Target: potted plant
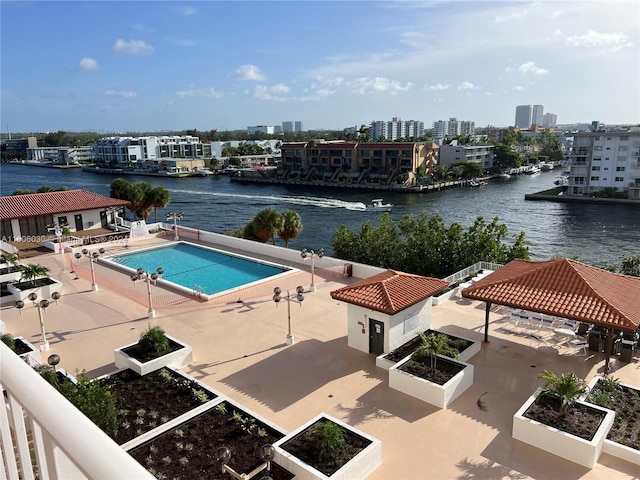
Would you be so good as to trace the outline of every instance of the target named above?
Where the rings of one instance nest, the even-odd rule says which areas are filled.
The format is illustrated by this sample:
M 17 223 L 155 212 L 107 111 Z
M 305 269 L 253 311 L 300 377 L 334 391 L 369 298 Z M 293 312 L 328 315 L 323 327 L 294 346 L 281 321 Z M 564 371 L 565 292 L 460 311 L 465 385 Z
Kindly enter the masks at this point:
M 35 264 L 19 265 L 21 273 L 20 281 L 15 283 L 11 283 L 7 285 L 8 290 L 12 292 L 15 300 L 25 301 L 31 293 L 36 293 L 40 299 L 45 299 L 51 297 L 53 293 L 61 293 L 62 287 L 62 283 L 52 278 L 47 276 L 49 269 L 43 265 Z
M 275 444 L 276 450 L 275 460 L 281 465 L 301 479 L 340 479 L 365 478 L 376 468 L 380 465 L 382 449 L 380 441 L 340 421 L 325 414 L 320 414 Z
M 19 356 L 28 364 L 32 366 L 38 366 L 41 362 L 41 355 L 40 351 L 23 337 L 14 337 L 7 333 L 0 336 L 0 340 L 4 343 L 15 353 Z
M 161 327 L 150 327 L 142 333 L 138 342 L 115 349 L 114 352 L 116 368 L 128 368 L 139 374 L 143 375 L 166 366 L 181 368 L 190 364 L 193 360 L 192 350 L 191 346 L 180 342 L 176 339 L 166 334 Z
M 0 255 L 0 282 L 10 282 L 14 281 L 19 280 L 22 274 L 21 270 L 18 265 L 19 257 L 15 254 L 11 254 L 5 253 Z
M 448 337 L 440 333 L 431 333 L 427 335 L 422 332 L 420 334 L 421 343 L 412 354 L 389 369 L 389 383 L 390 387 L 444 409 L 445 407 L 472 385 L 473 381 L 473 365 L 457 361 L 459 351 L 450 345 Z
M 593 468 L 602 451 L 605 439 L 613 423 L 615 413 L 610 410 L 599 408 L 579 400 L 580 396 L 586 392 L 588 386 L 572 372 L 558 375 L 545 369 L 539 376 L 544 382 L 544 386 L 537 389 L 514 415 L 512 437 L 589 468 Z

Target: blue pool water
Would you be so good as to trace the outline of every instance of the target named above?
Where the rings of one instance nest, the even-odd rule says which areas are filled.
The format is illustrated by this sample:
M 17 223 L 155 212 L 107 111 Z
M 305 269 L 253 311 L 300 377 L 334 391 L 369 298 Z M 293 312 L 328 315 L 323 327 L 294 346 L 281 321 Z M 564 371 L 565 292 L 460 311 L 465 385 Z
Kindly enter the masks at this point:
M 212 295 L 281 274 L 290 269 L 234 256 L 186 243 L 179 243 L 174 245 L 114 256 L 109 259 L 115 263 L 134 269 L 141 268 L 150 273 L 155 272 L 158 267 L 162 267 L 164 272 L 161 278 L 190 290 Z

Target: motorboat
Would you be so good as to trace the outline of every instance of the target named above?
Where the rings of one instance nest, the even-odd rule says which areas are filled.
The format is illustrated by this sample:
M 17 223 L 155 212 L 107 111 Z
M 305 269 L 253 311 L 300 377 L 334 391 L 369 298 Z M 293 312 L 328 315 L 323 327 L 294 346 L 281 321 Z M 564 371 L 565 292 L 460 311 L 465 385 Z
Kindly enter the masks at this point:
M 373 199 L 370 204 L 360 204 L 354 209 L 361 211 L 378 211 L 389 212 L 394 205 L 389 203 L 384 203 L 383 199 Z
M 473 188 L 481 188 L 487 185 L 487 182 L 483 181 L 471 180 L 469 182 L 469 186 Z
M 190 176 L 200 177 L 204 177 L 212 175 L 214 175 L 214 172 L 210 169 L 206 167 L 195 166 L 192 170 L 191 169 Z
M 560 186 L 565 186 L 569 184 L 569 177 L 567 176 L 559 176 L 554 180 L 554 184 Z
M 541 170 L 542 171 L 549 171 L 554 169 L 555 168 L 555 164 L 552 162 L 540 162 L 539 167 Z
M 498 178 L 503 179 L 510 179 L 511 177 L 510 173 L 502 172 L 498 175 Z
M 540 173 L 541 169 L 538 165 L 530 165 L 528 169 L 523 172 L 526 174 L 531 175 Z

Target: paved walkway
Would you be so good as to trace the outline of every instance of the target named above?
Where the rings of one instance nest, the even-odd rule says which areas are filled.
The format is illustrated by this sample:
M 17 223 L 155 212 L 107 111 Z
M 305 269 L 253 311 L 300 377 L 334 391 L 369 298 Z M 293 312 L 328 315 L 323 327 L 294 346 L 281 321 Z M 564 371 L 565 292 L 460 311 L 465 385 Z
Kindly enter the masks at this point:
M 95 268 L 100 290 L 92 292 L 90 273 L 80 260 L 80 278 L 76 280 L 68 256 L 52 254 L 39 257 L 38 262 L 49 267 L 53 276 L 64 282 L 63 299 L 46 310 L 45 321 L 52 353 L 61 355 L 60 367 L 72 372 L 85 369 L 91 377 L 114 371 L 113 348 L 134 342 L 149 325 L 159 325 L 168 333 L 193 346 L 194 363 L 184 371 L 290 432 L 323 411 L 383 441 L 383 463 L 369 479 L 526 479 L 611 479 L 638 478 L 638 467 L 604 454 L 592 471 L 511 439 L 512 416 L 541 382 L 535 376 L 545 368 L 558 373 L 573 371 L 587 380 L 602 370 L 605 361 L 601 354 L 578 357 L 567 351 L 541 346 L 499 322 L 500 314 L 491 313 L 490 344 L 469 361 L 475 365 L 474 385 L 444 411 L 388 388 L 388 372 L 375 366 L 375 358 L 347 347 L 347 306 L 330 298 L 329 292 L 344 285 L 346 281 L 316 277 L 317 291 L 308 293 L 302 305 L 291 304 L 291 319 L 295 345 L 286 347 L 287 307 L 284 301 L 276 308 L 270 293 L 258 292 L 256 297 L 219 304 L 188 300 L 178 309 L 158 305 L 156 319 L 147 318 L 146 285 L 140 281 L 134 286 L 128 276 L 100 265 Z M 433 308 L 433 327 L 480 341 L 483 335 L 484 304 L 467 300 L 451 300 Z M 41 342 L 37 311 L 27 306 L 21 314 L 10 306 L 1 308 L 0 313 L 10 334 L 23 336 L 36 345 Z M 626 382 L 638 384 L 640 364 L 636 358 L 630 365 L 612 360 L 613 375 Z M 175 293 L 154 288 L 154 296 L 171 296 Z M 481 394 L 487 410 L 479 409 L 477 401 Z M 125 292 L 137 288 L 138 298 Z

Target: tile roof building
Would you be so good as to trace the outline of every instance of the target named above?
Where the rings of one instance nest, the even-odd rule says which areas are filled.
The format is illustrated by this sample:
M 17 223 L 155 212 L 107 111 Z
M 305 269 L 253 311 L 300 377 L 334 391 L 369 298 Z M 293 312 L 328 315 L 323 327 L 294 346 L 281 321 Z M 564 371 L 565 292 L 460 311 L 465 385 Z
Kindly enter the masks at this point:
M 0 197 L 0 219 L 1 237 L 15 239 L 32 236 L 49 236 L 52 225 L 65 226 L 72 231 L 79 231 L 94 228 L 106 228 L 109 224 L 114 222 L 115 216 L 114 209 L 121 209 L 130 202 L 100 195 L 84 190 L 69 190 L 63 191 L 18 195 Z

